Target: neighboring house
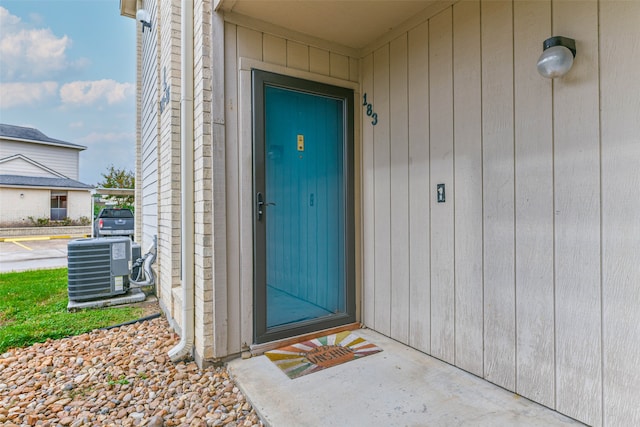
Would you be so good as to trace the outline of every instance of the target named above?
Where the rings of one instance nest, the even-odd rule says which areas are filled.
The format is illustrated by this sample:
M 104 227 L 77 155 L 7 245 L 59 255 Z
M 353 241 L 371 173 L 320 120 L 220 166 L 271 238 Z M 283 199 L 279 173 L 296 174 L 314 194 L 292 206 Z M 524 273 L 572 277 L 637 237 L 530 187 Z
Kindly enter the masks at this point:
M 281 339 L 335 327 L 352 327 L 356 322 L 587 424 L 613 426 L 640 425 L 640 122 L 640 1 L 488 1 L 375 1 L 121 0 L 121 14 L 134 18 L 138 6 L 145 9 L 149 25 L 138 25 L 138 151 L 136 212 L 143 224 L 135 229 L 145 248 L 158 234 L 157 289 L 162 307 L 183 338 L 171 357 L 192 354 L 200 365 L 259 350 Z M 535 69 L 545 39 L 558 35 L 576 39 L 577 55 L 572 69 L 562 78 L 544 79 Z
M 4 124 L 0 124 L 0 226 L 17 226 L 30 223 L 29 216 L 34 220 L 42 219 L 59 220 L 67 218 L 74 220 L 83 217 L 91 218 L 91 186 L 78 181 L 79 153 L 87 147 L 51 138 L 36 129 Z

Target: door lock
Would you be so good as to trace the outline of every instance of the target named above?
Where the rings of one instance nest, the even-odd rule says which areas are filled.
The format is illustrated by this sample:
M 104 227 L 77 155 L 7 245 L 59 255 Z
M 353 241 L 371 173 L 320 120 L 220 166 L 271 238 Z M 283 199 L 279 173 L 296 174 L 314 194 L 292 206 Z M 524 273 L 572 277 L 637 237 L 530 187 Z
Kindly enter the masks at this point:
M 256 195 L 256 202 L 257 218 L 259 221 L 261 220 L 264 213 L 264 212 L 263 208 L 267 206 L 275 206 L 276 204 L 277 203 L 269 202 L 265 202 L 264 199 L 263 194 L 259 191 Z

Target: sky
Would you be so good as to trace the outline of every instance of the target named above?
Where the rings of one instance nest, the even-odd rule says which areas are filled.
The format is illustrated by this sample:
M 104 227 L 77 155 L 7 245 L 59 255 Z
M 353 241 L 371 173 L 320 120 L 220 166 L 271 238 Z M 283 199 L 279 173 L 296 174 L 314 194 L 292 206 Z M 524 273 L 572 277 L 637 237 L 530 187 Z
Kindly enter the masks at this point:
M 136 23 L 134 19 L 121 16 L 119 12 L 119 0 L 0 0 L 0 123 L 36 128 L 49 137 L 85 146 L 86 150 L 80 152 L 79 181 L 94 186 L 102 180 L 110 165 L 135 172 L 136 105 L 135 100 L 136 66 Z

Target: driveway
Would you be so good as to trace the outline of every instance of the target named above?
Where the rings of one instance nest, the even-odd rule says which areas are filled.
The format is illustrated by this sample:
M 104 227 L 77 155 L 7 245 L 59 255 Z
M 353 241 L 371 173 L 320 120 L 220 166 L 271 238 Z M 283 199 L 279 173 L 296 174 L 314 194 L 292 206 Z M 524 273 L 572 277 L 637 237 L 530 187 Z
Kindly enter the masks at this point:
M 21 271 L 37 269 L 67 267 L 67 244 L 72 239 L 54 239 L 39 237 L 32 238 L 7 238 L 0 242 L 0 272 Z

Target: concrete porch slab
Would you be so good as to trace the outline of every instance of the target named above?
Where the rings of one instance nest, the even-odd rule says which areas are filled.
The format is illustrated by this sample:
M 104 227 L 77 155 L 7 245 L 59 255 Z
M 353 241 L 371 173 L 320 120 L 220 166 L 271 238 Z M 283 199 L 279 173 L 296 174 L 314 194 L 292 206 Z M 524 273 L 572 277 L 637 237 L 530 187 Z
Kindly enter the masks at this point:
M 119 296 L 88 301 L 73 301 L 69 300 L 67 308 L 68 311 L 73 311 L 83 309 L 107 307 L 121 305 L 138 303 L 144 301 L 146 297 L 145 293 L 140 288 L 131 288 L 126 293 Z
M 574 426 L 583 424 L 505 390 L 466 372 L 410 348 L 368 329 L 361 329 L 353 332 L 382 348 L 382 352 L 291 380 L 274 364 L 263 355 L 245 360 L 237 359 L 228 363 L 229 371 L 239 387 L 267 425 L 276 427 L 297 426 L 488 426 Z

